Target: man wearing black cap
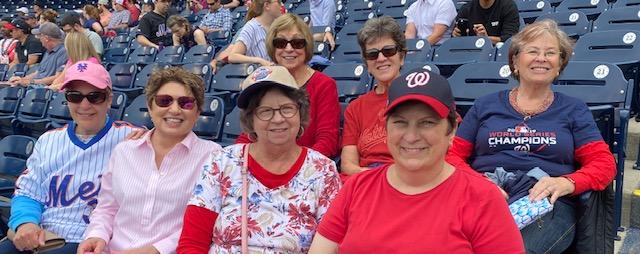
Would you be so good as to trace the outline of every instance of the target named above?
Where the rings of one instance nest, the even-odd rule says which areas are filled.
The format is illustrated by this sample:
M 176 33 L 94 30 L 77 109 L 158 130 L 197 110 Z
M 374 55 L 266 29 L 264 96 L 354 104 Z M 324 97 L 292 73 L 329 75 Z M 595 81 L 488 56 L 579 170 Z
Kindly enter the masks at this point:
M 65 33 L 76 32 L 82 33 L 82 34 L 86 35 L 89 40 L 93 46 L 96 52 L 101 56 L 103 52 L 103 45 L 102 38 L 96 33 L 88 29 L 85 29 L 82 24 L 80 18 L 80 14 L 72 11 L 65 14 L 60 23 L 60 27 L 64 30 Z
M 24 63 L 30 66 L 34 64 L 39 63 L 43 54 L 44 54 L 45 50 L 40 41 L 35 36 L 30 33 L 31 29 L 29 25 L 25 21 L 21 19 L 14 19 L 9 25 L 11 26 L 7 27 L 11 30 L 11 34 L 14 39 L 18 40 L 18 43 L 16 47 L 16 57 L 13 62 L 9 63 L 11 67 L 19 63 Z
M 21 85 L 26 86 L 32 84 L 40 84 L 47 85 L 51 84 L 67 61 L 68 57 L 63 42 L 65 36 L 61 29 L 56 25 L 50 22 L 45 22 L 40 25 L 39 29 L 33 29 L 32 34 L 36 35 L 46 50 L 46 53 L 39 65 L 37 71 L 24 77 L 19 77 L 15 76 L 10 78 L 9 81 L 11 85 Z

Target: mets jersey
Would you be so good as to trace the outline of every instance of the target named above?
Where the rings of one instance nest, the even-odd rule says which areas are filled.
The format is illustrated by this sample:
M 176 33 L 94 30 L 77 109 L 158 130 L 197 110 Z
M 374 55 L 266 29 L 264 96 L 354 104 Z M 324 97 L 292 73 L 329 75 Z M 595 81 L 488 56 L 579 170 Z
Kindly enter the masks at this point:
M 15 197 L 24 196 L 37 201 L 44 206 L 40 224 L 43 229 L 53 232 L 66 239 L 67 242 L 81 242 L 85 230 L 89 223 L 89 215 L 97 203 L 97 195 L 100 189 L 100 179 L 103 171 L 107 166 L 113 148 L 121 141 L 135 128 L 127 123 L 118 121 L 114 122 L 108 119 L 105 127 L 86 143 L 82 142 L 75 134 L 75 124 L 70 124 L 62 128 L 47 132 L 38 139 L 32 154 L 27 161 L 27 168 L 17 181 L 16 186 Z M 20 221 L 15 223 L 25 223 Z

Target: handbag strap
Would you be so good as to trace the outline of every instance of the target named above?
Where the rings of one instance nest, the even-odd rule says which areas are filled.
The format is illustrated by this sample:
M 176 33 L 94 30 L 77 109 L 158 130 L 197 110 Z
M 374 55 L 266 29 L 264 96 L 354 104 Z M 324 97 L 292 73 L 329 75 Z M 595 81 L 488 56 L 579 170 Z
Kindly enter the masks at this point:
M 248 164 L 249 144 L 246 144 L 244 147 L 242 169 L 241 173 L 242 177 L 242 192 L 241 215 L 241 250 L 242 254 L 248 254 L 248 217 L 247 213 L 248 207 L 247 203 L 248 195 L 248 183 L 247 178 Z

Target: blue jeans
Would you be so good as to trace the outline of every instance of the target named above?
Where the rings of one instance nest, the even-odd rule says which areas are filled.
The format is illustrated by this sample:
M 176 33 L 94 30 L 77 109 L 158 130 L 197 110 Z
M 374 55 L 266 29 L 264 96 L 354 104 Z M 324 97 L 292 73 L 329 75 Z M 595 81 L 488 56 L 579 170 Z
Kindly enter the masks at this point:
M 569 248 L 573 241 L 575 236 L 576 221 L 575 211 L 574 207 L 561 201 L 556 201 L 553 210 L 541 218 L 537 220 L 521 230 L 521 233 L 524 241 L 526 252 L 530 254 L 539 253 L 560 253 Z
M 3 240 L 5 241 L 0 242 L 0 253 L 5 254 L 31 254 L 34 252 L 30 251 L 21 251 L 17 250 L 12 242 L 8 240 Z M 40 252 L 38 253 L 47 254 L 71 254 L 76 253 L 79 244 L 77 243 L 66 243 L 64 246 L 58 249 L 52 250 L 45 252 Z

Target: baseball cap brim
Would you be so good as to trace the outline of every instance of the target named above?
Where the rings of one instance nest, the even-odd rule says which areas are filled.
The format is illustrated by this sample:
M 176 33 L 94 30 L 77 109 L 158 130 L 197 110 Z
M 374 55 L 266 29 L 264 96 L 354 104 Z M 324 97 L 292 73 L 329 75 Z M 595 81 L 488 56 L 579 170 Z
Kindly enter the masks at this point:
M 284 85 L 276 82 L 270 81 L 262 81 L 251 85 L 243 90 L 241 92 L 237 99 L 237 104 L 238 108 L 242 109 L 246 109 L 249 103 L 250 99 L 254 97 L 253 95 L 259 91 L 271 87 L 278 87 L 289 90 L 296 90 L 290 86 Z
M 105 89 L 109 87 L 105 82 L 94 75 L 82 75 L 81 77 L 65 80 L 64 81 L 60 89 L 60 90 L 64 90 L 74 81 L 83 81 L 99 89 Z
M 420 102 L 429 106 L 437 113 L 440 118 L 446 118 L 450 112 L 450 108 L 445 105 L 435 98 L 430 96 L 418 94 L 408 94 L 400 97 L 396 99 L 390 104 L 387 107 L 384 114 L 387 115 L 395 108 L 399 105 L 405 102 L 410 101 L 416 101 Z
M 38 35 L 42 32 L 39 31 L 41 30 L 37 28 L 36 29 L 32 29 L 31 32 L 33 35 Z
M 10 23 L 5 23 L 3 26 L 3 28 L 7 29 L 8 30 L 12 30 L 17 28 L 12 24 Z

